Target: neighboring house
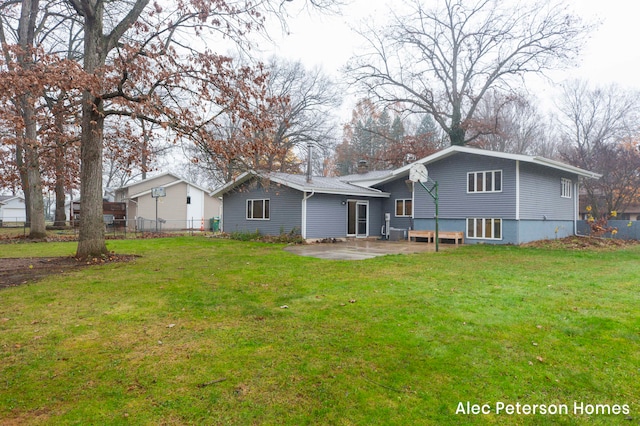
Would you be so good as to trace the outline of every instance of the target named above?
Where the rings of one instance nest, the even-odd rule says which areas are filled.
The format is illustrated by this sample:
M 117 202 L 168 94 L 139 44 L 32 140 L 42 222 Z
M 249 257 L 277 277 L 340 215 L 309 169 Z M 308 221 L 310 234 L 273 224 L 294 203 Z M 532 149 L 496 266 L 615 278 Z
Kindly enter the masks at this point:
M 106 226 L 124 227 L 126 224 L 126 203 L 122 202 L 113 202 L 103 199 L 103 220 Z M 80 225 L 81 213 L 81 200 L 72 201 L 73 220 L 72 225 L 77 227 Z
M 26 206 L 24 197 L 20 196 L 15 196 L 0 196 L 0 222 L 3 224 L 18 222 L 26 222 Z
M 208 190 L 185 180 L 171 173 L 166 173 L 127 185 L 115 190 L 115 202 L 127 202 L 127 216 L 130 227 L 134 226 L 152 229 L 155 225 L 156 213 L 156 206 L 158 220 L 162 225 L 162 229 L 183 229 L 200 228 L 203 223 L 208 230 L 210 218 L 220 217 L 220 200 L 211 196 Z M 153 188 L 164 188 L 165 196 L 154 198 L 152 192 Z
M 611 212 L 606 211 L 602 212 L 600 211 L 601 215 L 606 215 L 613 219 L 616 220 L 640 221 L 640 204 L 632 203 L 616 211 L 616 217 L 611 217 Z M 589 199 L 586 194 L 580 194 L 580 216 L 583 220 L 587 220 L 594 212 L 587 212 L 587 208 L 590 204 Z M 600 205 L 605 205 L 604 201 Z
M 560 238 L 574 234 L 579 213 L 578 198 L 580 178 L 600 178 L 598 174 L 544 158 L 482 150 L 468 147 L 453 146 L 415 162 L 426 165 L 430 177 L 439 184 L 439 227 L 441 231 L 463 231 L 466 243 L 520 244 L 547 238 Z M 224 232 L 243 231 L 252 232 L 257 230 L 264 234 L 276 234 L 297 228 L 305 239 L 360 237 L 381 237 L 388 234 L 387 229 L 435 230 L 435 203 L 421 185 L 408 181 L 411 164 L 391 171 L 363 173 L 336 178 L 314 177 L 309 181 L 303 176 L 280 173 L 247 172 L 215 191 L 213 195 L 223 197 L 223 228 Z

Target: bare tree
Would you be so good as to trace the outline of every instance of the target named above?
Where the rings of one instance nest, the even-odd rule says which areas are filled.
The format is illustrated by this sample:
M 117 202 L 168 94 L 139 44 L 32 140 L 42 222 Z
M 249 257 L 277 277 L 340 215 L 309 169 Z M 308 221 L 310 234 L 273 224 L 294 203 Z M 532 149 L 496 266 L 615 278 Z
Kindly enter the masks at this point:
M 554 136 L 550 130 L 549 119 L 542 114 L 532 99 L 524 95 L 512 94 L 508 95 L 492 90 L 487 93 L 479 104 L 476 118 L 469 123 L 470 130 L 482 135 L 471 143 L 481 148 L 496 151 L 532 155 L 540 155 L 549 158 L 557 157 L 553 140 Z
M 267 68 L 269 72 L 268 89 L 272 98 L 287 100 L 271 107 L 276 125 L 273 136 L 273 144 L 283 147 L 281 151 L 289 154 L 294 150 L 299 154 L 307 153 L 306 147 L 311 144 L 317 154 L 329 153 L 335 144 L 335 117 L 333 113 L 341 104 L 341 99 L 339 87 L 317 67 L 308 71 L 300 61 L 292 62 L 273 57 L 269 62 Z M 278 161 L 283 171 L 287 166 L 287 160 L 281 157 Z
M 361 33 L 371 47 L 371 51 L 352 59 L 347 71 L 356 83 L 383 102 L 399 104 L 413 112 L 429 113 L 449 137 L 451 144 L 463 145 L 482 135 L 484 131 L 470 128 L 470 123 L 476 116 L 480 102 L 490 89 L 510 91 L 510 84 L 527 73 L 540 73 L 562 65 L 577 55 L 589 27 L 570 14 L 566 6 L 548 1 L 510 3 L 510 7 L 500 0 L 444 0 L 439 9 L 426 9 L 421 0 L 410 0 L 411 11 L 403 16 L 393 15 L 391 23 L 384 29 L 370 29 Z
M 259 131 L 248 135 L 242 133 L 242 122 L 227 120 L 226 125 L 209 129 L 227 148 L 221 153 L 215 151 L 205 139 L 196 145 L 196 150 L 187 149 L 200 165 L 220 182 L 225 182 L 243 171 L 250 169 L 290 172 L 299 172 L 303 157 L 308 154 L 307 145 L 314 145 L 314 155 L 328 156 L 335 143 L 333 112 L 341 103 L 338 86 L 333 82 L 318 68 L 307 70 L 301 62 L 291 62 L 273 57 L 266 66 L 264 88 L 269 105 L 262 111 L 253 104 L 247 113 L 251 115 L 263 114 L 270 124 Z M 237 149 L 246 143 L 260 148 L 251 151 L 251 155 L 246 155 L 246 151 Z
M 635 201 L 640 185 L 640 164 L 637 145 L 637 141 L 640 137 L 640 93 L 627 90 L 615 85 L 604 87 L 591 87 L 587 81 L 574 80 L 564 84 L 562 97 L 558 104 L 559 114 L 559 127 L 565 147 L 563 154 L 565 160 L 579 167 L 603 174 L 602 179 L 584 181 L 583 188 L 586 193 L 586 201 L 592 208 L 593 216 L 600 217 L 624 208 Z

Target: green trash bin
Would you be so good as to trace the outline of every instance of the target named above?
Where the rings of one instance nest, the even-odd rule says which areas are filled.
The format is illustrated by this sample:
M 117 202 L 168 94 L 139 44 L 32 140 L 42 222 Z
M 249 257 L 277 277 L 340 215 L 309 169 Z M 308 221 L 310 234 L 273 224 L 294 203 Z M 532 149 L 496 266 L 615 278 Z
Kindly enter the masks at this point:
M 219 230 L 220 220 L 219 218 L 211 218 L 210 221 L 210 227 L 211 231 L 216 232 L 220 231 Z

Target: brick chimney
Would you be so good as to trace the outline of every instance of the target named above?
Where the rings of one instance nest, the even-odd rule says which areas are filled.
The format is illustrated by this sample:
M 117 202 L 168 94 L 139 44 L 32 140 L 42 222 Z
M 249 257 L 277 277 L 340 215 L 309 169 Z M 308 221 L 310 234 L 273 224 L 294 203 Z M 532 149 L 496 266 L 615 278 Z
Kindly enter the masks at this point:
M 359 160 L 357 166 L 357 173 L 360 174 L 364 174 L 368 172 L 369 170 L 368 162 L 365 160 Z

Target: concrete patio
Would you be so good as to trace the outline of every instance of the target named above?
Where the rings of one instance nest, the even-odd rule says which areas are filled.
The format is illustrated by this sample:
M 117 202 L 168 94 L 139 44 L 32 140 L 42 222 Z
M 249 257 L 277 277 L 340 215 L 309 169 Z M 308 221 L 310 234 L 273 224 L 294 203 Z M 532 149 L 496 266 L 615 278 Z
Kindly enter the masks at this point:
M 364 239 L 350 239 L 346 241 L 315 243 L 285 247 L 285 250 L 298 255 L 313 257 L 324 259 L 341 260 L 360 260 L 374 258 L 374 257 L 395 254 L 406 254 L 428 252 L 435 252 L 435 244 L 423 242 L 392 241 Z M 452 244 L 441 244 L 439 246 L 440 251 L 457 247 Z

